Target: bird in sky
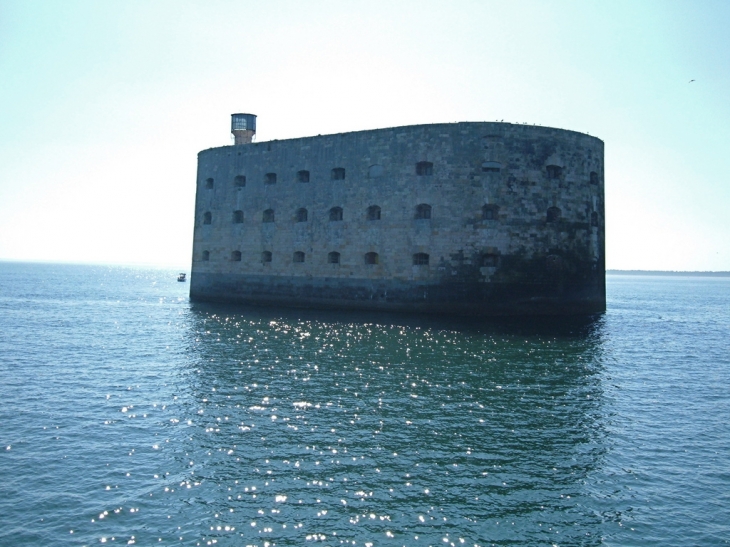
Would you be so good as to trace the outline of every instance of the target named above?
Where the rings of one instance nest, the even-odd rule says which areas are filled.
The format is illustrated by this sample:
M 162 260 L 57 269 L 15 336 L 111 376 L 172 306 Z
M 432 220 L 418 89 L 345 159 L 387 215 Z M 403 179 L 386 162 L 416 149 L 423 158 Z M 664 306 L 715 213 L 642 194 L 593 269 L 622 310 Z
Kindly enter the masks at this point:
M 691 83 L 695 81 L 696 80 L 692 79 L 687 83 Z

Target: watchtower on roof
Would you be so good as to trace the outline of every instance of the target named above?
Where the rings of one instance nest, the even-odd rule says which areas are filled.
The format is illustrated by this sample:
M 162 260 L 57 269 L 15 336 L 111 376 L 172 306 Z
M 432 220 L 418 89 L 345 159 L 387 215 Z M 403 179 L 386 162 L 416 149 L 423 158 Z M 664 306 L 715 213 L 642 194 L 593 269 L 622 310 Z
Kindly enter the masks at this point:
M 234 145 L 240 145 L 251 143 L 256 131 L 256 115 L 244 113 L 232 114 L 231 127 L 231 131 L 235 138 Z

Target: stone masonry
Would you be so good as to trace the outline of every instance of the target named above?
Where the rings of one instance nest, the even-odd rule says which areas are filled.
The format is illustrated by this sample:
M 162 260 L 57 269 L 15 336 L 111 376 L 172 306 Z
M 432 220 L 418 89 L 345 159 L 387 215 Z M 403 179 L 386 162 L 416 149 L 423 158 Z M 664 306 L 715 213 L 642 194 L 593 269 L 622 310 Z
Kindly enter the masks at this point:
M 595 137 L 567 130 L 503 123 L 469 122 L 400 127 L 212 148 L 199 153 L 191 286 L 192 299 L 313 307 L 396 310 L 473 315 L 596 313 L 605 310 L 604 179 L 603 142 Z

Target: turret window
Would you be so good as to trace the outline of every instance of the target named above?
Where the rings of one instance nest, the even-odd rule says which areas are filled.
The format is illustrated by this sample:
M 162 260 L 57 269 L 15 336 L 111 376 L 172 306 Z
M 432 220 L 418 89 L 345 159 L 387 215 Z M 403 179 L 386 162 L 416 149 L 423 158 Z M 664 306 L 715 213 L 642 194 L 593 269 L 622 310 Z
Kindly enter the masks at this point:
M 236 262 L 240 262 L 242 258 L 242 253 L 239 251 L 233 251 L 231 255 L 231 260 Z
M 379 257 L 378 253 L 374 252 L 369 252 L 364 255 L 364 260 L 366 265 L 375 265 L 379 264 Z
M 277 180 L 277 174 L 275 173 L 266 173 L 264 177 L 264 181 L 266 185 L 276 184 Z
M 301 170 L 297 172 L 297 181 L 301 183 L 306 183 L 310 182 L 310 172 L 306 170 Z
M 381 209 L 378 205 L 373 205 L 367 208 L 367 220 L 380 220 L 381 218 Z
M 272 209 L 268 209 L 263 212 L 263 216 L 262 221 L 265 223 L 272 223 L 275 221 L 275 217 L 274 210 Z
M 550 207 L 547 211 L 547 222 L 558 222 L 562 215 L 561 209 L 557 207 Z
M 431 219 L 432 206 L 426 204 L 419 204 L 416 208 L 415 215 L 415 219 Z
M 429 265 L 429 260 L 430 258 L 428 254 L 424 253 L 417 253 L 413 255 L 413 265 L 418 266 L 424 266 Z
M 210 225 L 212 222 L 212 213 L 210 212 L 205 212 L 203 216 L 203 224 L 206 225 Z
M 296 222 L 307 222 L 308 220 L 308 210 L 305 208 L 301 208 L 296 211 L 295 218 L 296 218 Z
M 343 209 L 340 207 L 334 207 L 330 209 L 329 214 L 329 220 L 332 221 L 342 221 L 343 219 Z
M 336 167 L 338 168 L 333 168 L 331 172 L 331 176 L 332 180 L 344 180 L 345 178 L 345 169 L 341 167 Z
M 205 184 L 206 188 L 209 189 L 213 189 L 214 187 L 214 179 L 212 178 L 207 178 Z
M 591 172 L 590 173 L 590 183 L 593 184 L 597 185 L 599 182 L 599 181 L 598 173 L 594 171 Z
M 333 264 L 339 264 L 340 262 L 340 253 L 338 252 L 330 252 L 328 255 L 328 263 Z
M 241 224 L 244 222 L 244 218 L 243 211 L 241 210 L 237 210 L 233 212 L 233 223 L 236 224 Z
M 209 261 L 210 259 L 210 253 L 208 250 L 204 250 L 202 253 L 202 261 Z
M 246 186 L 246 177 L 242 175 L 237 175 L 239 176 L 234 177 L 234 186 L 237 188 L 241 188 Z
M 416 174 L 420 176 L 428 176 L 433 175 L 433 163 L 424 161 L 416 163 Z
M 268 263 L 272 262 L 272 253 L 269 251 L 263 251 L 261 257 L 262 264 L 263 263 Z
M 303 263 L 305 260 L 305 253 L 300 251 L 297 251 L 293 253 L 293 262 L 296 263 Z

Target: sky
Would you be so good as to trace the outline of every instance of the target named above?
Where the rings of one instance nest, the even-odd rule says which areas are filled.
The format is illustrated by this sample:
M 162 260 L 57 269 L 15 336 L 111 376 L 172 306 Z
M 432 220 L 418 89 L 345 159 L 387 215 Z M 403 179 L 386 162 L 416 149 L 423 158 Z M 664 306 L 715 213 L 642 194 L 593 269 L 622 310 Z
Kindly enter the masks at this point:
M 595 135 L 605 141 L 605 172 L 607 268 L 658 270 L 730 270 L 730 2 L 725 0 L 499 1 L 216 1 L 65 1 L 0 0 L 0 260 L 18 260 L 189 266 L 191 260 L 197 153 L 208 148 L 232 144 L 230 113 L 257 113 L 257 141 L 415 124 L 500 120 L 570 129 Z

